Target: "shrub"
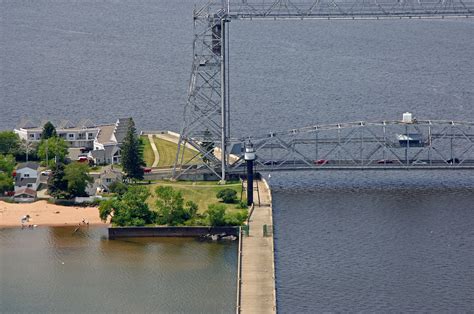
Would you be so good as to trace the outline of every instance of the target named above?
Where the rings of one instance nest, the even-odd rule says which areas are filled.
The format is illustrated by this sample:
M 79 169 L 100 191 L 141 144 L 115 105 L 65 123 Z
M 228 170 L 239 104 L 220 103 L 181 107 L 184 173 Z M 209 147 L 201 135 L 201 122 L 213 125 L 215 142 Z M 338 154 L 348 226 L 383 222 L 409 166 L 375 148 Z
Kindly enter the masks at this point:
M 206 212 L 207 218 L 210 226 L 224 226 L 225 224 L 225 218 L 224 220 L 225 214 L 225 206 L 221 204 L 212 204 L 208 206 L 208 210 Z
M 235 203 L 237 200 L 237 192 L 234 190 L 229 188 L 225 188 L 217 192 L 216 196 L 219 200 L 220 199 L 225 203 Z

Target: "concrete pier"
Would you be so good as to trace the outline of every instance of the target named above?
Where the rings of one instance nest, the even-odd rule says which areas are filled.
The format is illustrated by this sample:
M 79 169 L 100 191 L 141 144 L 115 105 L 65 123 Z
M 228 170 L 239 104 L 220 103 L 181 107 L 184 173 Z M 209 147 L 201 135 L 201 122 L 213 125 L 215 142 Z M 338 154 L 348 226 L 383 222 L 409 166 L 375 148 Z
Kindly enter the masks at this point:
M 240 307 L 237 312 L 245 314 L 264 313 L 276 313 L 275 273 L 274 266 L 274 244 L 272 228 L 273 224 L 272 216 L 271 197 L 270 189 L 265 181 L 258 181 L 260 193 L 261 206 L 258 206 L 258 196 L 255 191 L 254 199 L 256 204 L 250 220 L 249 227 L 250 232 L 248 237 L 244 235 L 242 238 L 241 284 Z M 268 226 L 269 233 L 264 237 L 264 225 Z

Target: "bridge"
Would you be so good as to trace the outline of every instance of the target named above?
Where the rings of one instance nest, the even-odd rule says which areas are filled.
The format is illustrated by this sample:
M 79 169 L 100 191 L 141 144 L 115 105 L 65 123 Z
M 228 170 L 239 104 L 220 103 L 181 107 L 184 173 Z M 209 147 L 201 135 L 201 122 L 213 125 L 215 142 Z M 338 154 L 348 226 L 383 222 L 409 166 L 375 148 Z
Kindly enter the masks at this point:
M 409 122 L 391 121 L 345 123 L 298 128 L 285 132 L 269 133 L 263 136 L 231 137 L 230 123 L 229 70 L 229 27 L 228 23 L 233 20 L 324 19 L 374 19 L 470 18 L 474 16 L 474 0 L 222 0 L 212 1 L 193 12 L 194 24 L 193 62 L 183 120 L 183 125 L 177 151 L 173 175 L 176 179 L 185 173 L 208 171 L 224 181 L 227 175 L 241 171 L 242 165 L 242 149 L 244 141 L 251 141 L 255 146 L 259 157 L 256 167 L 260 170 L 278 171 L 285 170 L 332 169 L 469 169 L 473 168 L 472 143 L 472 122 L 419 120 Z M 190 146 L 197 152 L 190 160 L 184 160 L 184 149 Z M 206 169 L 196 169 L 195 159 L 202 160 Z M 217 149 L 210 148 L 217 145 Z

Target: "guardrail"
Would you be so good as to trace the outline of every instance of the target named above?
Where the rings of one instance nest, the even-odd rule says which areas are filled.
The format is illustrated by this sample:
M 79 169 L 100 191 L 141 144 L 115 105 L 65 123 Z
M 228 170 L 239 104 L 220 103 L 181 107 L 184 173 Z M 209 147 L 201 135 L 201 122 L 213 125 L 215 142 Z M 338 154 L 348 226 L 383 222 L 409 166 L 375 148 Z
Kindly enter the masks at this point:
M 236 308 L 236 314 L 239 314 L 241 311 L 241 288 L 242 280 L 241 282 L 242 274 L 242 269 L 241 265 L 242 261 L 242 235 L 243 237 L 242 229 L 243 228 L 239 227 L 239 237 L 238 250 L 237 277 Z

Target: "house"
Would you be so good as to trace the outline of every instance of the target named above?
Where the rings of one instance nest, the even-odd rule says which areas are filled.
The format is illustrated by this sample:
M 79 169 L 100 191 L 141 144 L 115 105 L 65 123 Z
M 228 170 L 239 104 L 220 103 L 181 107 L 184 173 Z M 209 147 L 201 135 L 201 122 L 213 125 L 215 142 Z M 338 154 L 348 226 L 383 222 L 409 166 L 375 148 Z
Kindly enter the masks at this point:
M 60 138 L 63 138 L 69 145 L 69 156 L 71 160 L 79 160 L 79 158 L 87 158 L 93 161 L 95 165 L 116 164 L 121 163 L 121 153 L 120 149 L 127 131 L 129 118 L 120 118 L 114 124 L 95 125 L 89 120 L 83 120 L 76 125 L 66 120 L 60 122 L 56 128 L 56 132 Z M 26 120 L 21 122 L 19 126 L 14 131 L 22 139 L 31 142 L 40 142 L 43 128 L 36 125 L 30 121 Z M 39 125 L 45 125 L 45 122 Z
M 102 169 L 100 173 L 90 174 L 94 178 L 94 182 L 87 187 L 87 193 L 91 196 L 103 192 L 109 192 L 109 188 L 112 183 L 117 182 L 123 182 L 123 173 L 119 170 L 115 168 L 115 170 L 112 164 L 111 166 L 107 166 Z
M 38 172 L 39 164 L 34 162 L 28 162 L 26 163 L 19 164 L 15 172 L 15 193 L 23 188 L 27 188 L 36 191 L 38 187 L 39 183 L 39 177 Z
M 94 125 L 90 120 L 82 120 L 76 126 L 67 120 L 63 120 L 57 125 L 56 130 L 57 135 L 68 143 L 70 148 L 81 148 L 92 149 L 96 138 L 99 131 L 99 127 Z M 31 121 L 27 120 L 20 123 L 19 127 L 13 130 L 14 132 L 19 135 L 20 139 L 32 142 L 40 142 L 43 129 L 41 125 L 45 125 L 46 121 L 41 122 L 40 126 L 35 125 Z
M 33 202 L 35 201 L 37 196 L 37 192 L 35 190 L 28 188 L 20 188 L 15 192 L 14 197 L 15 201 L 20 202 Z
M 119 164 L 121 161 L 121 152 L 120 148 L 126 135 L 127 130 L 128 126 L 128 119 L 118 119 L 115 124 L 105 125 L 99 126 L 100 130 L 96 139 L 94 142 L 94 147 L 92 151 L 89 151 L 88 157 L 93 160 L 94 163 L 99 165 L 106 164 Z
M 25 201 L 34 201 L 36 198 L 36 192 L 40 183 L 40 179 L 38 173 L 39 163 L 29 162 L 27 163 L 23 163 L 19 165 L 14 173 L 15 177 L 14 196 L 14 200 Z

